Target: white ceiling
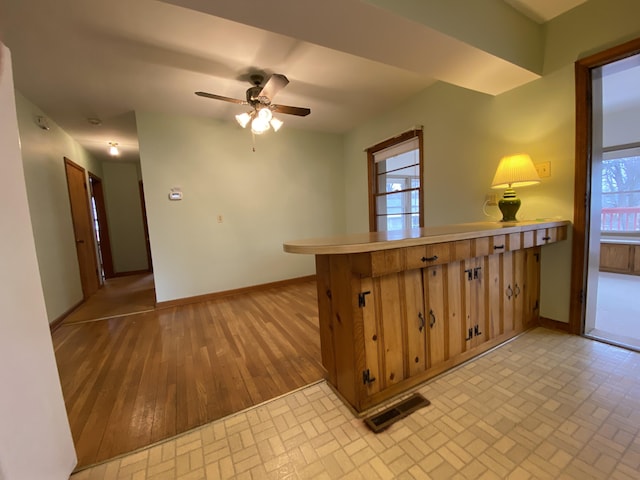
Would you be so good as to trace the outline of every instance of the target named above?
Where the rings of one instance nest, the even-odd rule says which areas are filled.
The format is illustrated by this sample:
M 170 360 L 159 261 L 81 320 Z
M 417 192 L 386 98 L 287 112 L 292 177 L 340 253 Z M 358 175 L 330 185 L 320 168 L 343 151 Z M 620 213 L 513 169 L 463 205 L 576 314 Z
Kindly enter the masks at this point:
M 138 146 L 134 111 L 164 112 L 169 114 L 205 116 L 228 120 L 244 109 L 239 105 L 197 97 L 192 93 L 199 90 L 243 99 L 251 70 L 285 74 L 292 83 L 278 94 L 275 103 L 311 108 L 309 117 L 284 116 L 285 127 L 344 133 L 368 117 L 383 112 L 433 83 L 437 79 L 494 95 L 537 78 L 536 74 L 453 38 L 397 16 L 359 0 L 271 0 L 268 11 L 263 0 L 236 0 L 229 2 L 193 0 L 0 0 L 0 38 L 11 48 L 16 88 L 82 145 L 99 158 L 107 158 L 108 141 L 119 142 L 124 160 L 137 160 Z M 504 0 L 537 22 L 544 22 L 587 0 Z M 359 42 L 358 28 L 384 24 L 389 29 L 376 45 Z M 430 46 L 418 56 L 402 47 L 417 41 Z M 310 12 L 319 19 L 315 25 L 303 25 L 294 19 Z M 323 18 L 325 12 L 340 10 L 340 22 Z M 469 75 L 469 65 L 482 64 L 482 75 Z M 86 122 L 89 117 L 100 118 L 102 125 L 95 127 Z M 273 6 L 286 7 L 287 15 L 278 15 Z

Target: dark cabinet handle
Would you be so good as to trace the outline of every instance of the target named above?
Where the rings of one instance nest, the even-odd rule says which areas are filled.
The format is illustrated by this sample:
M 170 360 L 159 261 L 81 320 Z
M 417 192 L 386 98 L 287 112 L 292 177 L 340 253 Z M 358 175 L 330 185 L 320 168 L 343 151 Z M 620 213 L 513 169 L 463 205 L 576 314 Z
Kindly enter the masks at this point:
M 421 261 L 426 263 L 428 262 L 432 262 L 438 259 L 438 256 L 436 255 L 429 257 L 423 257 L 422 256 Z
M 514 287 L 514 296 L 516 299 L 521 292 L 521 289 L 519 287 L 517 283 L 516 283 Z
M 505 247 L 504 243 L 503 245 L 494 245 L 493 249 L 496 250 L 504 249 Z
M 465 269 L 464 272 L 467 273 L 468 279 L 470 282 L 473 278 L 473 269 Z
M 479 325 L 475 325 L 474 328 L 474 335 L 477 336 L 482 335 L 482 332 L 479 331 Z
M 434 313 L 433 310 L 430 310 L 429 313 L 430 321 L 429 325 L 431 329 L 432 328 L 435 326 L 436 322 L 436 318 Z
M 508 299 L 510 300 L 513 295 L 513 291 L 510 285 L 507 287 L 506 294 Z
M 420 331 L 421 333 L 425 326 L 425 319 L 422 313 L 420 312 L 418 313 L 419 323 L 419 333 Z
M 546 242 L 547 241 L 551 240 L 551 237 L 550 236 L 546 236 L 541 239 Z

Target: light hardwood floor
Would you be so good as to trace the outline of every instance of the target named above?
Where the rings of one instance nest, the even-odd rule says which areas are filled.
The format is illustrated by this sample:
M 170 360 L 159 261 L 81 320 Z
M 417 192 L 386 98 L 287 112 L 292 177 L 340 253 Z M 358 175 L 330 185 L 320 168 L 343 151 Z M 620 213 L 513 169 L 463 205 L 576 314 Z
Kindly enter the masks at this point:
M 151 310 L 155 309 L 155 293 L 153 273 L 144 273 L 146 274 L 133 275 L 113 278 L 106 280 L 104 285 L 85 302 L 68 315 L 63 322 L 65 324 L 88 321 L 92 321 Z
M 325 375 L 321 362 L 315 282 L 306 282 L 185 306 L 162 309 L 98 321 L 62 324 L 53 334 L 53 342 L 70 424 L 81 468 L 145 446 L 260 403 L 321 379 Z

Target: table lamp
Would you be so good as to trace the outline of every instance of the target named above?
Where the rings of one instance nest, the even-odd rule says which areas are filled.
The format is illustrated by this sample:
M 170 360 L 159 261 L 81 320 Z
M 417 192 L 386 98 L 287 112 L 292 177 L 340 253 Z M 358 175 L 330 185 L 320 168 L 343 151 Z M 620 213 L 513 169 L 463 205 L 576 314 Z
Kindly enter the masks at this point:
M 521 200 L 517 197 L 513 187 L 527 186 L 539 183 L 540 179 L 531 159 L 528 154 L 517 154 L 503 157 L 500 161 L 492 183 L 492 188 L 497 189 L 502 188 L 506 188 L 502 199 L 499 200 L 498 206 L 503 215 L 502 222 L 516 222 L 516 214 L 521 204 Z

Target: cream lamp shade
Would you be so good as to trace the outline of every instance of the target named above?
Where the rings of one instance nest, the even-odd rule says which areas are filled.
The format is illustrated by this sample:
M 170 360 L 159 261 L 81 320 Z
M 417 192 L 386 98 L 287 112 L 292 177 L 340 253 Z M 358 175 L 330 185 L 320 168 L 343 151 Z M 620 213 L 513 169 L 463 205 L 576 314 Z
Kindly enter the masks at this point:
M 506 188 L 503 198 L 499 201 L 498 205 L 503 215 L 502 222 L 513 222 L 517 221 L 515 216 L 521 204 L 521 200 L 517 198 L 513 187 L 518 187 L 534 185 L 540 182 L 540 178 L 532 161 L 528 154 L 518 154 L 503 157 L 500 161 L 492 183 L 492 188 L 497 189 L 502 188 Z

